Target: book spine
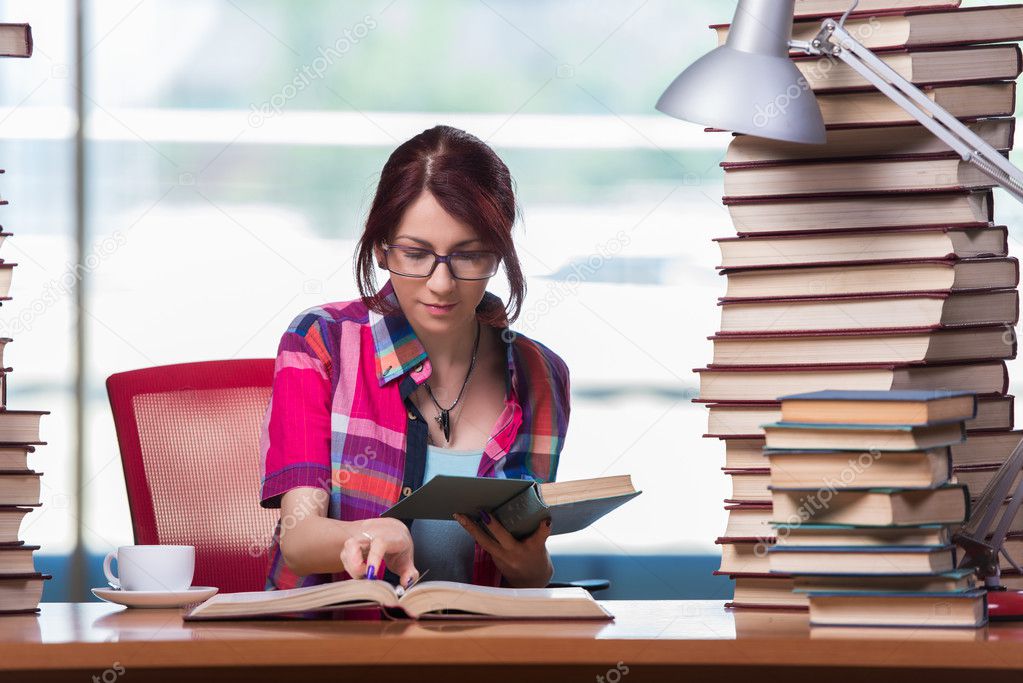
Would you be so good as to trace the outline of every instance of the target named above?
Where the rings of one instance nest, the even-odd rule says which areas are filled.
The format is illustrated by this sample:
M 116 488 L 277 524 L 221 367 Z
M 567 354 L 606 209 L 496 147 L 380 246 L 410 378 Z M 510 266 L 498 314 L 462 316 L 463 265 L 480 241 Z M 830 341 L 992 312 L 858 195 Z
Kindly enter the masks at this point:
M 549 516 L 549 509 L 540 496 L 538 483 L 534 482 L 531 486 L 493 510 L 492 514 L 515 538 L 520 539 L 530 535 L 537 529 L 542 519 Z
M 1017 89 L 1015 81 L 1012 81 L 1012 103 L 1008 111 L 1005 115 L 1013 115 L 1016 110 L 1017 102 Z

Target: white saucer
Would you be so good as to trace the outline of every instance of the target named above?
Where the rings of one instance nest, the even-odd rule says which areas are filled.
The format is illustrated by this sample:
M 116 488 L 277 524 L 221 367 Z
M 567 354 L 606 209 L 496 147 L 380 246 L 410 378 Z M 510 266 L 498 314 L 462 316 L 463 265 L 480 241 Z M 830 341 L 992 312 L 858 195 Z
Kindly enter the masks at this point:
M 131 607 L 144 608 L 167 608 L 180 607 L 206 600 L 218 592 L 217 587 L 193 586 L 186 590 L 180 591 L 130 591 L 106 587 L 92 588 L 92 593 L 97 597 L 106 601 Z

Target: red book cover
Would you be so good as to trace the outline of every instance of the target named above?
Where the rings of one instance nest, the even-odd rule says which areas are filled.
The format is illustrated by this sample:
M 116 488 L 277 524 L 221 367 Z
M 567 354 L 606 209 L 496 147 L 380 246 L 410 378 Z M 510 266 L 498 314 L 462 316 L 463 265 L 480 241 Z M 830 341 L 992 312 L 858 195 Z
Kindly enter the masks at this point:
M 1023 56 L 1018 45 L 1011 43 L 997 42 L 980 44 L 974 43 L 955 45 L 931 46 L 920 46 L 912 48 L 896 48 L 883 51 L 884 55 L 913 54 L 923 52 L 950 52 L 983 48 L 994 48 L 998 47 L 1011 48 L 1014 53 L 1016 74 L 1012 77 L 1007 76 L 994 78 L 984 77 L 965 80 L 954 80 L 921 82 L 913 81 L 914 85 L 922 89 L 926 87 L 938 87 L 956 85 L 965 85 L 988 82 L 997 82 L 1018 77 L 1023 67 Z M 868 85 L 826 89 L 813 91 L 816 93 L 839 94 L 847 92 L 868 92 L 877 89 L 872 85 Z M 797 62 L 815 61 L 826 58 L 819 55 L 810 55 L 799 53 L 791 57 L 792 61 Z
M 730 304 L 750 304 L 780 302 L 815 302 L 848 301 L 866 299 L 948 299 L 961 291 L 959 290 L 940 289 L 931 291 L 876 291 L 857 294 L 806 294 L 799 297 L 717 297 L 717 306 L 726 306 Z M 974 294 L 992 291 L 1016 291 L 1015 287 L 985 287 L 981 289 L 970 289 L 969 293 Z
M 21 38 L 26 48 L 22 51 L 11 52 L 0 54 L 0 56 L 6 57 L 25 58 L 31 57 L 34 45 L 32 33 L 30 24 L 25 23 L 4 23 L 0 25 L 7 28 L 21 29 Z
M 856 12 L 850 15 L 850 19 L 875 17 L 898 16 L 909 16 L 929 14 L 943 14 L 972 12 L 996 9 L 1002 10 L 1019 8 L 1023 6 L 1019 4 L 1011 5 L 993 5 L 963 8 L 952 8 L 942 9 L 924 8 L 917 10 L 910 10 L 900 9 Z M 1023 26 L 1012 26 L 1013 30 L 988 42 L 1009 42 L 1023 39 Z M 967 39 L 962 39 L 927 45 L 927 47 L 939 47 L 975 43 L 979 41 Z M 836 15 L 823 15 L 816 17 L 810 16 L 798 18 L 795 24 L 820 23 L 825 19 Z M 903 44 L 889 45 L 870 49 L 876 52 L 887 52 L 905 49 L 909 46 Z M 730 27 L 730 23 L 716 23 L 708 26 L 712 29 Z M 790 50 L 790 56 L 804 54 L 798 50 Z
M 944 330 L 931 327 L 874 327 L 858 329 L 807 329 L 760 332 L 717 332 L 708 336 L 707 339 L 759 339 L 773 337 L 833 336 L 904 336 L 924 332 L 932 334 L 939 334 Z M 984 330 L 1004 327 L 1004 325 L 994 323 L 986 325 L 965 325 L 954 330 L 973 329 Z
M 911 226 L 902 228 L 886 229 L 863 229 L 855 231 L 857 235 L 890 235 L 917 232 L 931 232 L 946 233 L 977 229 L 999 231 L 1002 235 L 1000 253 L 977 255 L 968 258 L 1005 258 L 1008 251 L 1008 235 L 1006 226 L 957 227 L 953 226 Z M 808 261 L 797 264 L 759 264 L 739 266 L 716 266 L 717 271 L 733 271 L 739 268 L 746 269 L 778 269 L 799 266 L 835 266 L 840 263 L 849 264 L 870 264 L 891 263 L 891 259 L 878 258 L 852 261 Z M 768 235 L 761 234 L 731 237 L 733 236 L 712 238 L 714 242 L 760 241 L 773 240 L 798 239 L 812 237 L 828 237 L 818 231 L 810 233 L 780 233 Z M 935 262 L 964 259 L 953 253 L 948 253 L 939 258 L 906 259 L 906 261 L 918 260 Z
M 742 407 L 776 409 L 780 408 L 781 401 L 754 401 L 736 400 L 731 402 L 710 400 L 692 399 L 694 403 L 702 403 L 710 407 L 714 405 L 720 405 L 732 407 Z M 700 438 L 737 439 L 753 439 L 764 438 L 763 434 L 759 433 L 743 434 L 731 434 L 703 433 Z M 1003 398 L 1007 400 L 1010 419 L 1010 429 L 1013 422 L 1014 408 L 1014 395 L 1010 394 L 995 396 L 982 396 L 981 399 Z M 995 427 L 978 429 L 968 428 L 966 433 L 971 436 L 978 434 L 993 433 L 1001 433 L 1007 430 L 1003 428 Z M 728 472 L 723 466 L 722 470 Z
M 831 262 L 826 265 L 818 264 L 795 264 L 788 266 L 744 266 L 724 268 L 719 268 L 719 274 L 724 275 L 749 271 L 787 269 L 837 268 L 861 265 L 897 264 L 932 264 L 943 265 L 951 268 L 960 263 L 977 262 L 1009 262 L 1014 265 L 1015 277 L 1014 287 L 1019 284 L 1019 263 L 1015 257 L 976 257 L 964 258 L 952 257 L 954 258 L 933 259 L 929 258 L 919 259 L 892 259 L 875 261 L 869 264 L 857 261 L 843 261 Z M 969 289 L 959 289 L 954 291 L 972 292 L 987 291 L 993 288 L 982 287 Z M 719 297 L 719 300 L 741 301 L 747 299 L 742 297 Z M 777 297 L 778 300 L 789 298 L 800 299 L 805 296 L 795 296 L 791 297 Z M 884 293 L 899 294 L 905 292 L 884 292 Z
M 925 361 L 921 363 L 868 363 L 800 366 L 795 368 L 793 366 L 779 365 L 752 366 L 746 365 L 718 366 L 711 364 L 705 367 L 692 369 L 694 373 L 713 372 L 749 372 L 764 373 L 777 372 L 790 374 L 794 372 L 808 373 L 824 371 L 829 372 L 848 370 L 848 371 L 886 369 L 892 371 L 924 367 L 978 366 L 978 362 L 972 361 L 964 362 L 930 363 Z M 1007 367 L 1004 361 L 999 360 L 1002 377 L 1002 386 L 999 391 L 991 394 L 978 394 L 978 396 L 991 395 L 1005 395 L 1008 391 L 1008 376 Z M 710 400 L 694 398 L 693 402 L 730 404 L 741 403 L 741 400 L 726 400 L 720 399 Z
M 824 234 L 868 231 L 873 230 L 891 230 L 935 228 L 980 228 L 994 226 L 993 201 L 993 194 L 991 190 L 970 192 L 943 192 L 920 196 L 959 196 L 965 198 L 971 195 L 983 195 L 983 202 L 987 215 L 984 221 L 970 221 L 955 223 L 927 223 L 908 226 L 889 226 L 881 225 L 868 228 L 842 228 L 810 231 L 794 229 L 783 229 L 751 232 L 735 229 L 738 236 L 759 236 L 795 234 Z M 794 203 L 804 207 L 806 199 L 758 197 L 728 200 L 725 205 L 769 205 Z M 861 200 L 872 197 L 883 200 L 890 199 L 897 195 L 852 195 L 833 194 L 823 197 L 814 197 L 814 201 L 826 201 L 831 199 L 850 198 Z
M 902 12 L 919 11 L 934 11 L 941 8 L 956 8 L 960 6 L 962 0 L 947 0 L 941 4 L 927 5 L 920 5 L 912 7 L 900 8 Z M 831 17 L 838 18 L 843 12 L 819 13 L 821 12 L 799 13 L 799 5 L 797 1 L 794 14 L 794 18 L 798 20 L 804 20 L 816 18 L 822 19 Z M 853 18 L 860 16 L 870 16 L 877 13 L 880 10 L 871 10 L 859 9 L 849 14 Z
M 744 197 L 731 199 L 725 202 L 730 205 L 743 205 L 766 204 L 800 202 L 805 201 L 806 197 L 797 198 L 793 197 L 778 198 L 768 197 Z M 991 205 L 992 192 L 988 190 L 968 191 L 950 191 L 947 190 L 935 193 L 921 193 L 925 195 L 942 194 L 953 195 L 986 194 L 988 199 L 989 217 L 989 222 L 993 222 L 993 212 Z M 842 192 L 837 192 L 821 197 L 815 195 L 807 198 L 820 200 L 849 198 L 858 199 L 864 199 L 872 195 L 868 194 Z M 890 198 L 891 193 L 872 193 L 880 197 Z M 932 224 L 926 224 L 922 227 L 927 227 Z M 945 224 L 933 224 L 937 225 L 947 225 Z M 974 222 L 967 225 L 974 225 Z
M 892 128 L 922 126 L 916 121 L 898 121 L 882 124 L 872 123 L 852 124 L 843 127 L 843 130 L 880 128 Z M 987 120 L 1007 120 L 1010 124 L 1010 148 L 1014 146 L 1015 116 L 964 116 L 957 119 L 965 124 Z M 748 135 L 745 133 L 710 127 L 705 127 L 703 132 L 714 133 L 720 132 L 729 134 L 734 138 Z M 769 165 L 793 163 L 799 163 L 805 160 L 800 160 L 772 162 L 742 162 L 738 165 Z M 727 162 L 720 162 L 719 166 L 727 168 L 737 164 Z M 829 160 L 835 157 L 826 156 L 816 161 Z M 844 157 L 843 158 L 856 161 L 857 157 Z M 875 157 L 862 157 L 866 158 L 877 158 Z

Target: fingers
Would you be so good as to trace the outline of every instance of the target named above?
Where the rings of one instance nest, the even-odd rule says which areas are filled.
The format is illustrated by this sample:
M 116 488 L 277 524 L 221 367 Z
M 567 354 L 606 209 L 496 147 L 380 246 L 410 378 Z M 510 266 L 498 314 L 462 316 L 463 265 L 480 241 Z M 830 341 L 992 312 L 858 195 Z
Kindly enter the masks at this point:
M 474 539 L 482 548 L 492 555 L 500 550 L 500 545 L 496 543 L 494 539 L 489 536 L 472 520 L 465 515 L 456 512 L 453 516 L 461 525 Z
M 419 579 L 420 573 L 414 568 L 416 567 L 410 565 L 407 569 L 399 573 L 401 586 L 406 588 Z
M 480 515 L 485 527 L 493 536 L 502 547 L 509 548 L 513 547 L 518 541 L 495 517 L 484 510 L 480 510 Z
M 341 561 L 346 572 L 353 578 L 361 578 L 366 574 L 367 565 L 365 558 L 370 546 L 370 542 L 367 538 L 359 536 L 351 536 L 344 542 L 341 554 Z
M 371 579 L 382 579 L 384 572 L 381 565 L 381 561 L 388 546 L 383 538 L 376 537 L 369 543 L 369 549 L 366 560 L 366 578 Z
M 398 575 L 400 586 L 407 587 L 413 582 L 419 579 L 420 573 L 414 565 L 414 552 L 411 537 L 403 550 L 395 553 L 388 554 L 385 558 L 392 572 Z
M 547 539 L 551 535 L 552 521 L 549 517 L 542 520 L 537 530 L 533 532 L 533 534 L 525 540 L 529 543 L 542 546 L 545 545 Z

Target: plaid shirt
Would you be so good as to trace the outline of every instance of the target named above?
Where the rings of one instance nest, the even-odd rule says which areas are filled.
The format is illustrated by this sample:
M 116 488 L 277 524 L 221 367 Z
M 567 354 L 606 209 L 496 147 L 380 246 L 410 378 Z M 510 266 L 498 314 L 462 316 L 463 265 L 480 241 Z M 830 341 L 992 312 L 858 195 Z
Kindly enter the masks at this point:
M 425 456 L 427 424 L 408 396 L 431 375 L 431 363 L 403 312 L 383 316 L 370 309 L 359 299 L 313 307 L 297 315 L 279 342 L 271 398 L 262 423 L 262 507 L 279 509 L 284 492 L 299 486 L 319 487 L 329 492 L 328 517 L 346 522 L 376 517 L 421 485 Z M 498 324 L 507 354 L 505 406 L 484 448 L 477 476 L 554 481 L 570 412 L 568 368 L 560 357 L 547 347 L 508 328 L 506 316 Z M 279 548 L 280 521 L 270 542 L 266 589 L 285 589 L 351 578 L 338 561 L 339 572 L 301 576 L 287 569 Z M 475 544 L 472 583 L 480 585 L 502 586 L 502 577 L 488 552 Z M 505 308 L 500 298 L 487 291 L 476 310 L 478 315 Z M 390 279 L 379 292 L 397 307 L 397 300 Z M 397 582 L 396 575 L 382 567 L 389 580 Z

